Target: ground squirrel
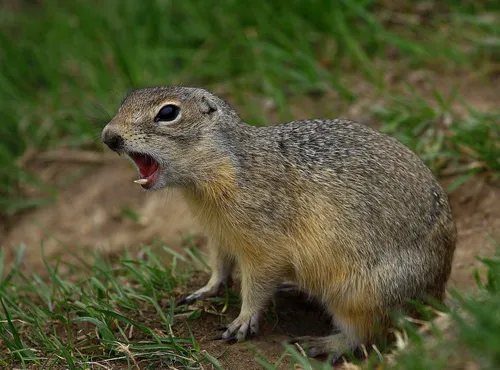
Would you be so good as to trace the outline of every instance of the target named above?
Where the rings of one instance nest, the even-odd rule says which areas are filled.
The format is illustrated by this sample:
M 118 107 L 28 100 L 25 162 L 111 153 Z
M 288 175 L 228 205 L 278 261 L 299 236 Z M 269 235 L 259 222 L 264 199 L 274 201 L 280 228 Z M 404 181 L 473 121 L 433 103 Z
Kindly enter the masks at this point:
M 204 227 L 209 240 L 212 274 L 206 286 L 185 298 L 182 303 L 215 296 L 230 276 L 235 265 L 240 267 L 242 304 L 239 316 L 224 329 L 222 340 L 241 341 L 258 330 L 259 317 L 282 281 L 291 281 L 321 301 L 340 330 L 327 337 L 303 337 L 294 339 L 304 346 L 310 357 L 326 353 L 335 361 L 343 354 L 371 341 L 389 325 L 389 314 L 392 310 L 407 307 L 406 300 L 442 299 L 449 276 L 456 243 L 456 230 L 446 194 L 431 172 L 415 154 L 396 140 L 364 125 L 348 120 L 315 119 L 296 121 L 265 127 L 254 127 L 246 124 L 228 103 L 204 89 L 168 86 L 134 90 L 124 100 L 119 110 L 102 132 L 102 139 L 113 151 L 126 154 L 138 168 L 140 179 L 135 181 L 147 190 L 178 187 Z

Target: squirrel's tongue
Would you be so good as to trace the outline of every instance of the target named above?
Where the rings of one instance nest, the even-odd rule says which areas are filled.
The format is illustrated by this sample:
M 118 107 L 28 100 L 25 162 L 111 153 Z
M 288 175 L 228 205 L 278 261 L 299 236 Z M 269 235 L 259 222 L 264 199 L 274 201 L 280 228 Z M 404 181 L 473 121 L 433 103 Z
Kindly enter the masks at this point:
M 152 158 L 146 155 L 132 155 L 132 158 L 138 167 L 140 172 L 141 178 L 147 178 L 154 174 L 158 168 L 158 163 Z

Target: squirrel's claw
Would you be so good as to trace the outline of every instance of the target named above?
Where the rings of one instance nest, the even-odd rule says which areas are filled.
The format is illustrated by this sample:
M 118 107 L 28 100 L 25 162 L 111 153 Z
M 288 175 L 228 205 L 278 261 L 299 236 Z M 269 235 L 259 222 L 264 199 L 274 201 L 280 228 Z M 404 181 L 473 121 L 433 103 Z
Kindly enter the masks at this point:
M 209 284 L 199 289 L 193 293 L 179 300 L 176 304 L 176 306 L 185 305 L 189 305 L 199 300 L 205 300 L 203 299 L 214 297 L 218 295 L 226 281 L 221 281 L 214 284 Z
M 239 341 L 237 339 L 235 336 L 231 336 L 227 338 L 223 338 L 223 334 L 219 334 L 209 339 L 212 340 L 222 340 L 227 343 L 229 344 L 233 344 Z
M 308 357 L 316 357 L 320 355 L 328 355 L 330 362 L 333 365 L 341 358 L 348 349 L 348 347 L 345 343 L 341 334 L 331 335 L 332 336 L 320 337 L 306 336 L 298 337 L 288 340 L 288 344 L 297 344 L 302 348 Z
M 185 296 L 184 298 L 178 300 L 175 304 L 176 308 L 178 306 L 185 305 L 187 304 L 187 300 Z
M 209 340 L 211 341 L 220 340 L 222 339 L 222 334 L 219 334 L 215 335 L 216 336 L 210 338 Z
M 189 295 L 191 296 L 187 296 L 177 301 L 175 305 L 177 308 L 177 306 L 186 305 L 190 305 L 194 303 L 194 302 L 199 299 L 192 296 L 194 295 Z
M 236 339 L 237 342 L 241 342 L 250 337 L 258 333 L 258 323 L 259 315 L 255 314 L 249 317 L 239 317 L 232 322 L 227 328 L 227 330 L 220 337 L 227 342 Z M 222 328 L 219 329 L 223 330 Z
M 216 285 L 218 286 L 206 286 L 183 298 L 179 300 L 176 304 L 176 306 L 183 305 L 189 305 L 199 300 L 203 300 L 207 298 L 213 297 L 218 295 L 220 289 L 220 285 Z

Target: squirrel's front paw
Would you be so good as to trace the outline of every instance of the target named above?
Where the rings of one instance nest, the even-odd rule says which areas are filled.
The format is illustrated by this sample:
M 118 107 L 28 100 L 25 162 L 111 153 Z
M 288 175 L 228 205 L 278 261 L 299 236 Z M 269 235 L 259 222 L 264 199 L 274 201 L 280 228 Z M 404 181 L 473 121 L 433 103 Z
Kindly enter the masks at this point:
M 189 305 L 195 302 L 195 301 L 202 300 L 207 298 L 214 297 L 218 295 L 223 285 L 223 281 L 222 283 L 212 285 L 208 285 L 183 298 L 176 303 L 176 306 L 188 304 Z
M 216 338 L 221 339 L 227 342 L 241 342 L 249 337 L 254 335 L 258 332 L 259 324 L 259 314 L 257 313 L 250 316 L 246 315 L 241 315 L 236 319 L 232 323 L 226 327 L 222 327 L 218 329 L 226 329 L 224 333 Z

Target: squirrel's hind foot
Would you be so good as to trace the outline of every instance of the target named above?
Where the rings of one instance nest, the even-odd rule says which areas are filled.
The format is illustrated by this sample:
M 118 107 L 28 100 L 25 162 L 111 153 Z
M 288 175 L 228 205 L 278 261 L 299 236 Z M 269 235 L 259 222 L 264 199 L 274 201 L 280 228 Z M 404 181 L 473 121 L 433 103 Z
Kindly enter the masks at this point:
M 303 349 L 307 356 L 312 357 L 316 357 L 322 355 L 328 356 L 332 365 L 333 365 L 343 356 L 356 350 L 357 346 L 350 345 L 345 335 L 341 333 L 335 334 L 323 337 L 305 336 L 294 338 L 287 342 L 291 344 L 298 344 Z

